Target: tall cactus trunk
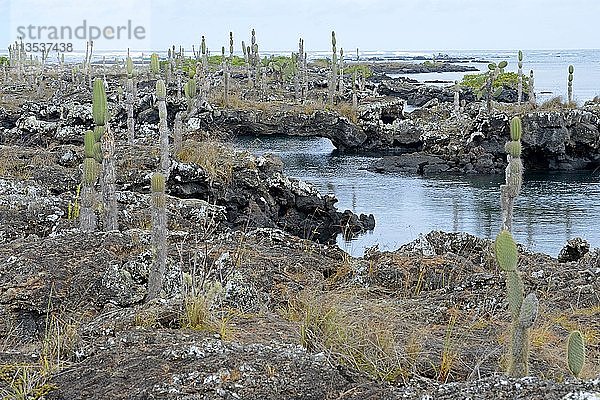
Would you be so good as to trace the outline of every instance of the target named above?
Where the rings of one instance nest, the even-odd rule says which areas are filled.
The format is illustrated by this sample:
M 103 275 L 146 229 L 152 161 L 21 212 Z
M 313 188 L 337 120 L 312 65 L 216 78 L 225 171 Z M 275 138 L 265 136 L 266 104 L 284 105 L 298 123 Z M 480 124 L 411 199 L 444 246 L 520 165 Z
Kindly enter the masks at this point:
M 103 182 L 102 191 L 102 196 L 104 207 L 103 223 L 105 231 L 113 231 L 118 230 L 117 210 L 116 189 L 115 158 L 115 141 L 113 132 L 107 124 L 104 133 L 102 136 L 102 149 L 104 157 L 102 163 Z
M 148 288 L 146 301 L 152 300 L 160 295 L 162 289 L 164 276 L 166 268 L 167 244 L 167 224 L 166 209 L 165 186 L 165 177 L 160 173 L 155 173 L 152 178 L 151 187 L 152 239 L 151 237 L 154 259 L 148 277 Z
M 135 136 L 134 103 L 134 83 L 132 78 L 128 78 L 126 83 L 127 87 L 126 86 L 127 98 L 127 134 L 128 142 L 131 146 L 134 142 Z

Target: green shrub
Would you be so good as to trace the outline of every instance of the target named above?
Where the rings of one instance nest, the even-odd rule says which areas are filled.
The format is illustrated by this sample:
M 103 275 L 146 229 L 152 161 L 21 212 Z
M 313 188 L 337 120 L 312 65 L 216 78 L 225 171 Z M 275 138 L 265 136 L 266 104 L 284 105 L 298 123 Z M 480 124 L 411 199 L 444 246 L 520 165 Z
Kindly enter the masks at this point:
M 0 56 L 0 65 L 9 65 L 9 61 L 7 57 L 3 56 Z
M 497 78 L 493 82 L 493 88 L 496 89 L 502 87 L 514 89 L 517 89 L 518 83 L 518 74 L 513 72 L 505 72 L 499 74 Z M 461 86 L 470 88 L 476 91 L 481 89 L 485 85 L 487 77 L 487 73 L 483 73 L 479 74 L 466 74 L 460 84 Z M 528 90 L 529 84 L 529 79 L 527 76 L 523 76 L 523 91 Z
M 208 61 L 209 65 L 214 66 L 219 66 L 221 65 L 223 61 L 223 57 L 220 55 L 216 55 L 208 57 Z M 232 58 L 230 65 L 235 66 L 243 66 L 245 65 L 245 61 L 243 57 L 235 56 L 235 54 Z M 190 60 L 193 61 L 195 65 L 195 60 Z
M 350 76 L 354 74 L 354 72 L 356 72 L 357 76 L 360 75 L 365 78 L 370 78 L 373 74 L 373 73 L 371 69 L 368 65 L 364 64 L 351 64 L 344 67 L 344 75 Z

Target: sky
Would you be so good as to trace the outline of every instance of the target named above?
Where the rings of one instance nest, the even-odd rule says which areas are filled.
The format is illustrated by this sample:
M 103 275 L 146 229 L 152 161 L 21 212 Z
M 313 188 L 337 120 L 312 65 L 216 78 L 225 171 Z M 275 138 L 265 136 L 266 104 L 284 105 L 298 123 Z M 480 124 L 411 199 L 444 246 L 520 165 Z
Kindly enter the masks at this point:
M 202 35 L 206 36 L 208 48 L 219 53 L 222 45 L 228 47 L 230 30 L 234 33 L 235 51 L 241 51 L 241 41 L 249 42 L 251 29 L 255 28 L 259 47 L 263 51 L 291 51 L 297 49 L 298 39 L 302 36 L 307 51 L 325 51 L 331 49 L 331 30 L 336 32 L 338 48 L 343 46 L 348 54 L 356 51 L 379 50 L 413 51 L 420 50 L 450 50 L 575 49 L 598 48 L 597 18 L 600 14 L 600 1 L 594 0 L 363 0 L 143 0 L 0 0 L 0 45 L 3 50 L 18 36 L 18 27 L 69 26 L 74 29 L 85 20 L 87 29 L 90 25 L 103 29 L 107 27 L 109 35 L 119 26 L 142 27 L 144 32 L 143 39 L 96 39 L 96 49 L 160 50 L 175 44 L 191 49 L 192 44 L 198 46 Z M 85 40 L 72 40 L 78 50 L 85 50 Z M 36 38 L 26 37 L 24 41 L 41 42 Z

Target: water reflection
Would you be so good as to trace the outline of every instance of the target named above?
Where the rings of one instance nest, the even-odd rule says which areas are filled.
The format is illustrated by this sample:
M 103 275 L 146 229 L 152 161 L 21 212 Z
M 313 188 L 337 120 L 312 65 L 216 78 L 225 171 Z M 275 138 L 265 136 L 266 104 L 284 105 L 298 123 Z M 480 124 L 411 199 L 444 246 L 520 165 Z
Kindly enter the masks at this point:
M 235 145 L 239 148 L 249 149 L 257 153 L 271 152 L 282 157 L 286 174 L 312 183 L 323 193 L 334 194 L 339 200 L 338 206 L 341 210 L 349 209 L 356 213 L 373 213 L 376 219 L 376 229 L 349 242 L 340 237 L 337 244 L 354 255 L 361 255 L 366 248 L 378 243 L 380 249 L 392 250 L 424 233 L 436 229 L 447 231 L 463 231 L 487 238 L 494 238 L 500 225 L 499 187 L 504 176 L 442 176 L 425 178 L 411 175 L 377 174 L 365 170 L 374 158 L 355 155 L 332 155 L 333 147 L 329 140 L 316 138 L 267 138 L 258 142 L 250 138 L 240 138 Z M 600 246 L 600 234 L 592 223 L 600 218 L 600 174 L 578 173 L 526 174 L 521 195 L 516 199 L 513 228 L 516 239 L 530 249 L 556 255 L 567 239 L 577 236 L 585 238 L 594 246 Z

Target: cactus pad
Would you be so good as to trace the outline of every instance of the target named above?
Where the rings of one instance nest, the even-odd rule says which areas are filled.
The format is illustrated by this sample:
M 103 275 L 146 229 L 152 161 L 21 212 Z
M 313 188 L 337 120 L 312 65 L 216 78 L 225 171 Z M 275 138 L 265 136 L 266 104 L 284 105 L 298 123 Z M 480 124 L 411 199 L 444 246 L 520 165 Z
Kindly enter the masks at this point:
M 523 302 L 524 286 L 521 278 L 517 271 L 509 271 L 506 276 L 507 298 L 512 320 L 515 321 L 519 319 L 521 307 Z
M 580 331 L 574 331 L 570 333 L 568 338 L 567 359 L 569 369 L 574 376 L 578 378 L 580 375 L 584 365 L 585 361 L 585 346 L 584 339 Z
M 495 251 L 496 259 L 500 267 L 504 271 L 516 271 L 518 260 L 518 254 L 516 244 L 510 232 L 506 230 L 502 230 L 496 237 L 495 246 Z

